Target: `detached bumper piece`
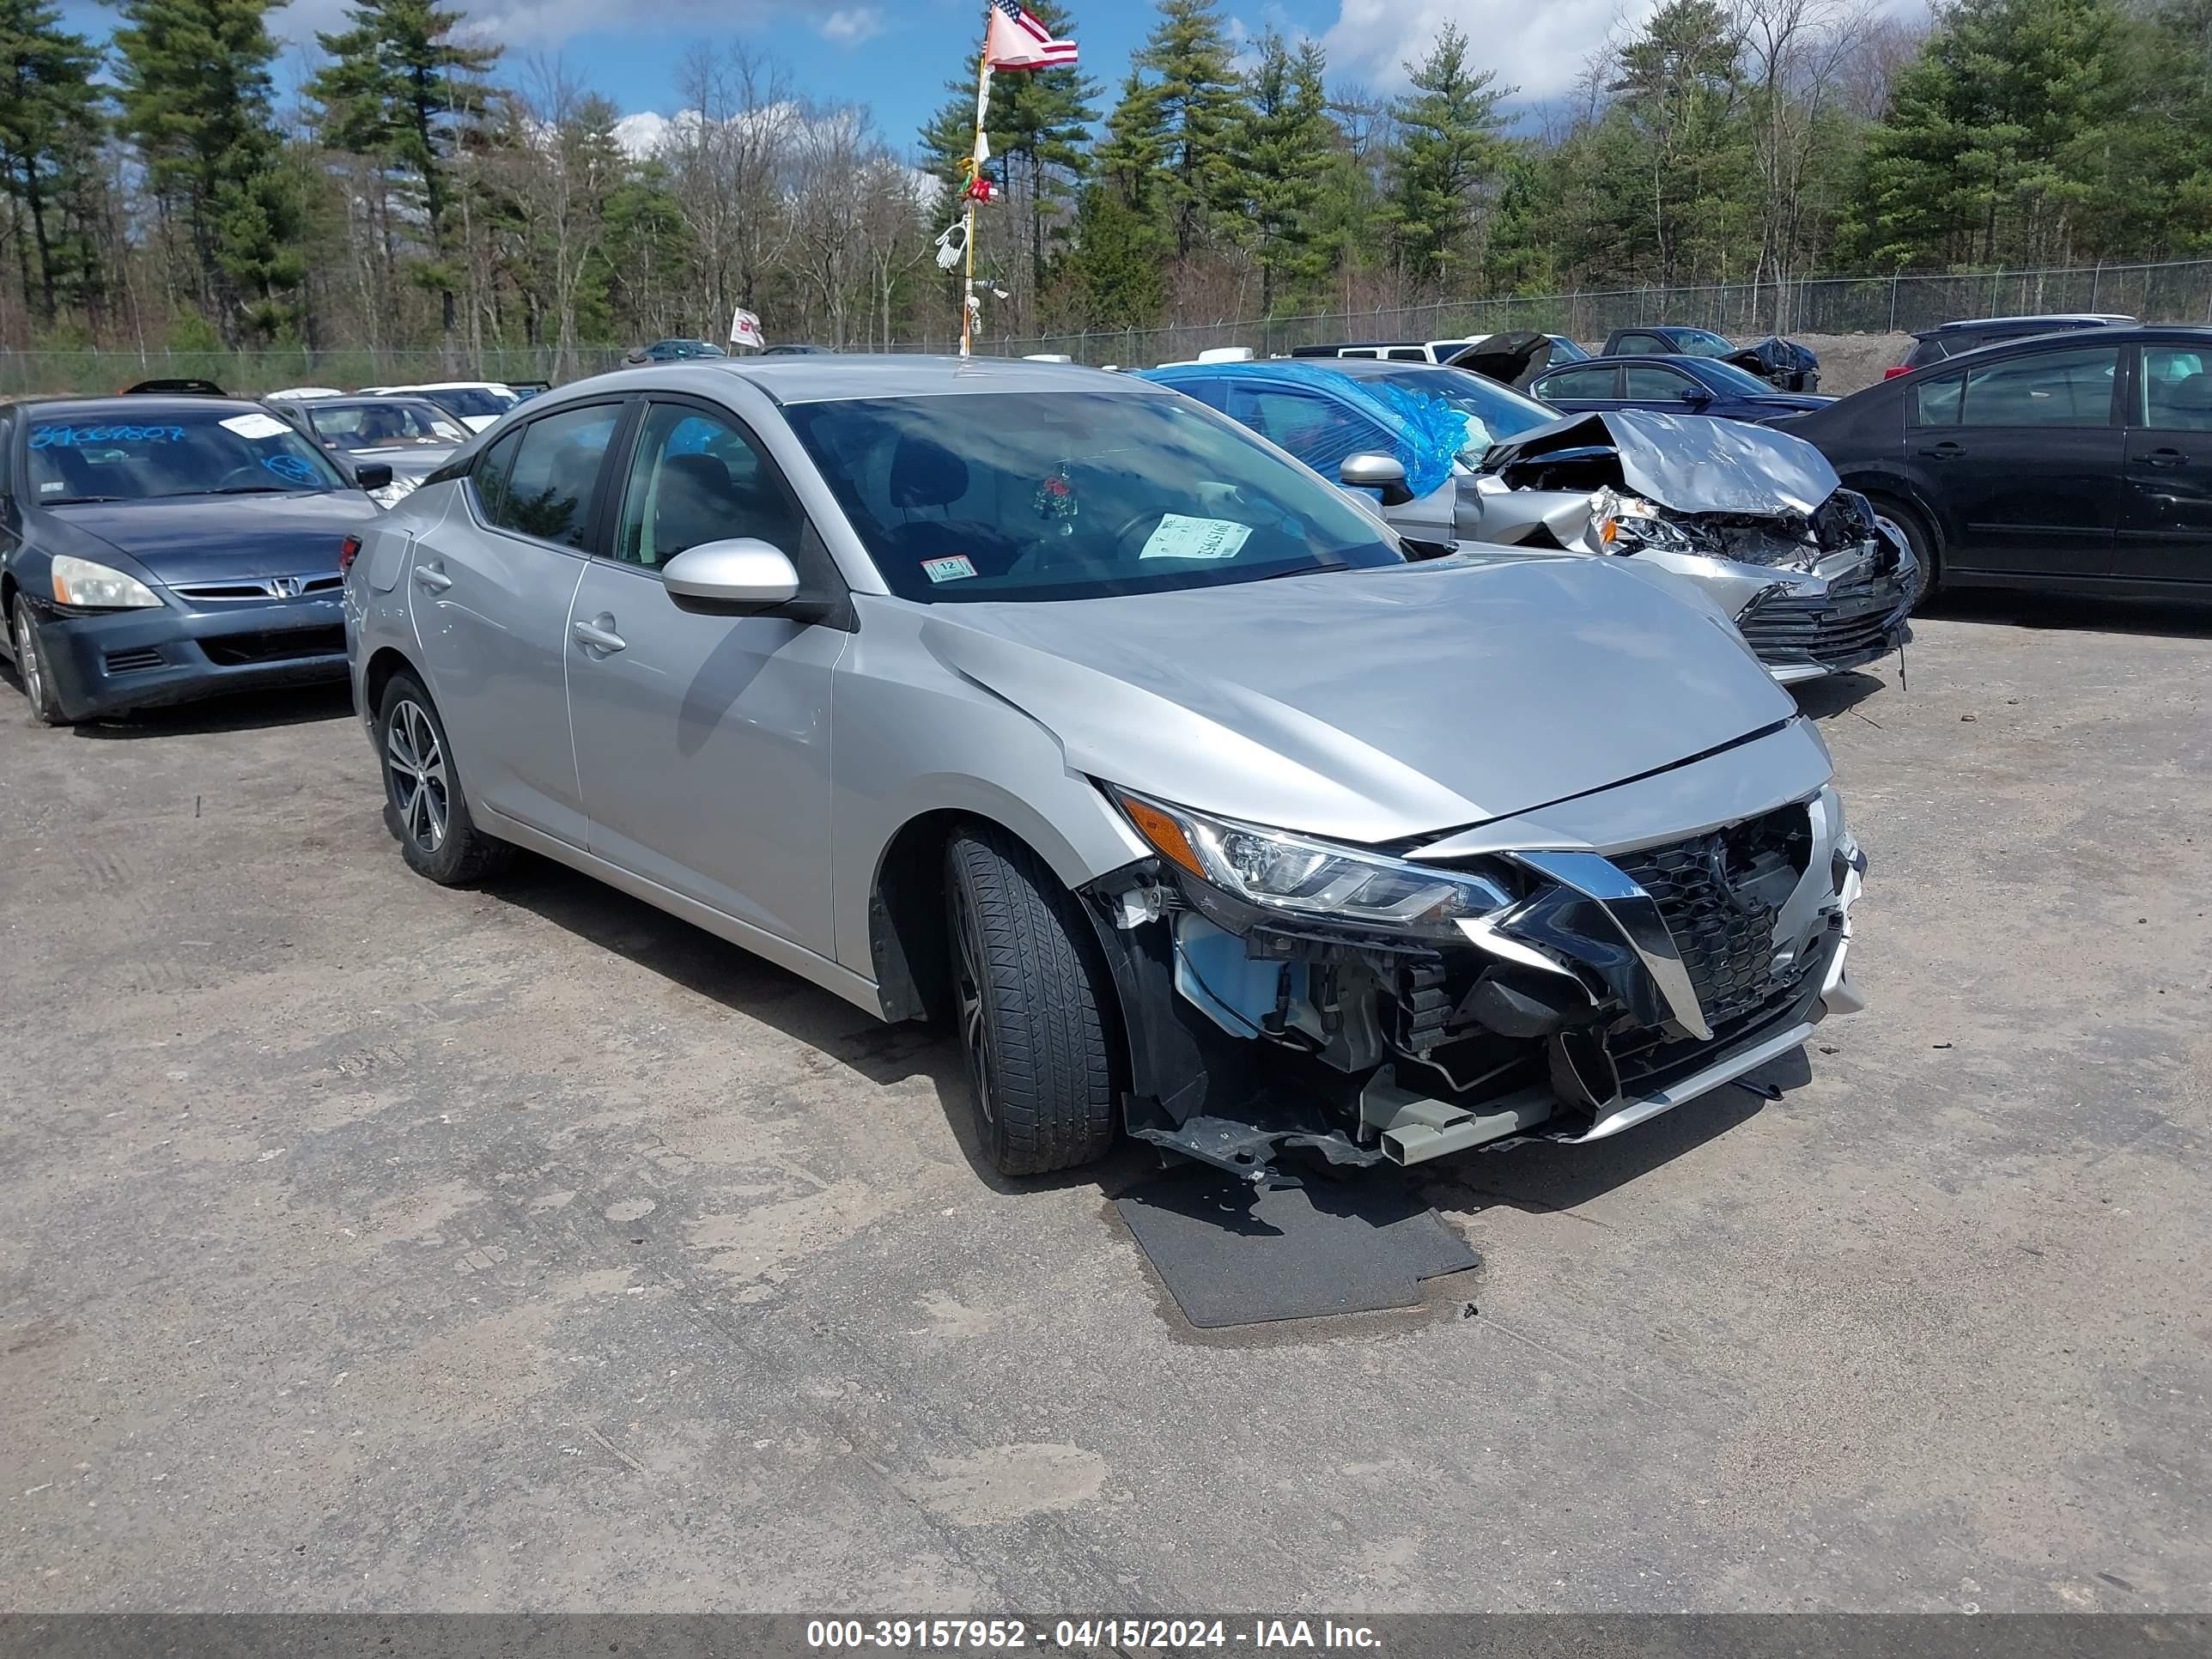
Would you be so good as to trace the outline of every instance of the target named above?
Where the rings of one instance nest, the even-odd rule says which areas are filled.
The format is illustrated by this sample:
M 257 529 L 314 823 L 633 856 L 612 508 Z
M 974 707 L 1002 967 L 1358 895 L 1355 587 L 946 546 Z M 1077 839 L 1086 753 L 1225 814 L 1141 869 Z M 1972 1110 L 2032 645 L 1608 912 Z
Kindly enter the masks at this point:
M 1087 896 L 1127 1013 L 1133 1076 L 1123 1108 L 1131 1135 L 1251 1181 L 1285 1178 L 1279 1164 L 1295 1157 L 1338 1165 L 1401 1164 L 1533 1139 L 1601 1139 L 1741 1076 L 1796 1046 L 1826 1014 L 1861 1006 L 1844 975 L 1850 914 L 1864 866 L 1830 790 L 1820 793 L 1710 832 L 1616 853 L 1536 850 L 1505 854 L 1521 890 L 1508 908 L 1458 926 L 1464 945 L 1297 931 L 1225 908 L 1221 895 L 1157 862 L 1133 866 L 1095 885 Z
M 69 716 L 81 720 L 126 709 L 171 704 L 226 692 L 343 679 L 348 672 L 343 618 L 337 598 L 304 594 L 297 599 L 222 604 L 219 609 L 171 608 L 95 613 L 50 612 L 40 624 L 58 696 Z

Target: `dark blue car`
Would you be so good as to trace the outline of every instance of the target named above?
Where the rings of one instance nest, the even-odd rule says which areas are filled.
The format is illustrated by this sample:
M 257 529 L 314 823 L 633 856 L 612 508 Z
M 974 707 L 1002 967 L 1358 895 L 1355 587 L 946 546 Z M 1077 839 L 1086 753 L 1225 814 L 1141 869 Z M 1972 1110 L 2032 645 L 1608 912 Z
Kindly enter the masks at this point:
M 304 435 L 255 403 L 210 397 L 129 397 L 0 404 L 0 600 L 9 654 L 36 717 L 56 726 L 227 690 L 344 678 L 347 669 L 340 596 L 349 542 L 380 510 L 363 491 L 391 483 L 389 466 L 362 465 L 350 480 Z
M 1734 365 L 1710 357 L 1682 356 L 1601 357 L 1548 371 L 1532 384 L 1530 392 L 1561 410 L 1577 412 L 1633 408 L 1674 414 L 1697 414 L 1763 422 L 1822 408 L 1836 400 L 1824 396 L 1781 392 Z

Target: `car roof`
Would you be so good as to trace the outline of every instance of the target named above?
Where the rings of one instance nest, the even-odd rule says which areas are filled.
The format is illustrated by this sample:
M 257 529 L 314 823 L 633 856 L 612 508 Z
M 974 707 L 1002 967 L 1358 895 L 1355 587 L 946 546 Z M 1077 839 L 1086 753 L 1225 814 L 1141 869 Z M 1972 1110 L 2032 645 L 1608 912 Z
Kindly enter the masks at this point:
M 735 375 L 749 380 L 780 403 L 791 404 L 865 398 L 894 398 L 1002 392 L 1099 391 L 1129 388 L 1132 377 L 1084 367 L 1008 358 L 935 356 L 915 354 L 850 354 L 823 352 L 743 358 L 701 359 L 627 368 L 562 387 L 562 394 L 586 386 L 614 388 L 656 381 L 672 385 L 711 385 L 713 381 L 692 377 Z
M 2138 322 L 2135 317 L 2114 313 L 2042 313 L 1980 319 L 1955 319 L 1918 332 L 1915 337 L 1925 337 L 1930 334 L 1943 334 L 1993 329 L 2008 329 L 2047 324 L 2063 325 L 2133 325 Z
M 2095 342 L 2080 342 L 2074 337 L 2080 331 L 2064 328 L 2006 337 L 1915 367 L 1908 374 L 1875 383 L 1878 386 L 1891 386 L 1923 374 L 1937 375 L 1981 356 L 2046 344 L 2056 349 L 2059 342 L 2069 342 L 2074 349 L 2088 349 L 2110 340 L 2118 343 L 2179 341 L 2212 350 L 2212 326 L 2185 324 L 2132 324 L 2108 325 L 2098 330 Z
M 267 413 L 259 403 L 245 398 L 181 394 L 115 394 L 91 397 L 61 395 L 25 398 L 0 407 L 34 410 L 40 414 L 70 417 L 105 416 L 141 424 L 161 415 L 202 414 L 227 407 L 238 413 Z

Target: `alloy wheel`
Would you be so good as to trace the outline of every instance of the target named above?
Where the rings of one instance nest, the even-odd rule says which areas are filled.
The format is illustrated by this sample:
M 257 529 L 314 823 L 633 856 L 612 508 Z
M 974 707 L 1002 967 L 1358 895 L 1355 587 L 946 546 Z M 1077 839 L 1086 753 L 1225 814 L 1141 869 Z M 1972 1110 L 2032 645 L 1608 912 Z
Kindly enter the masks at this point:
M 405 834 L 421 852 L 434 854 L 446 837 L 450 799 L 446 761 L 437 729 L 424 709 L 410 699 L 395 703 L 386 729 L 386 755 L 392 795 Z
M 20 603 L 15 607 L 14 646 L 17 671 L 27 696 L 34 710 L 43 708 L 43 684 L 32 632 L 33 626 L 28 603 Z
M 960 1036 L 979 1109 L 986 1122 L 995 1121 L 994 1091 L 985 1024 L 982 956 L 972 902 L 956 880 L 953 900 L 957 944 L 957 996 Z

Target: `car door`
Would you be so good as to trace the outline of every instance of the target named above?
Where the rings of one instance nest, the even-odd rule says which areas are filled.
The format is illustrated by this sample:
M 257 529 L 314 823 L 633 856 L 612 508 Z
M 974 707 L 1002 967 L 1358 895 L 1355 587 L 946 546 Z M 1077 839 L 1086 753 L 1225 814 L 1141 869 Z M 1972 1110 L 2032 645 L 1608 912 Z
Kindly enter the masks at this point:
M 1619 407 L 1620 366 L 1608 362 L 1580 365 L 1549 373 L 1535 381 L 1531 392 L 1540 399 L 1565 411 L 1581 412 Z
M 658 395 L 647 403 L 619 477 L 610 536 L 576 588 L 567 646 L 569 716 L 592 852 L 641 878 L 826 957 L 832 955 L 830 848 L 830 675 L 849 635 L 836 626 L 771 614 L 736 617 L 680 611 L 661 583 L 660 570 L 676 554 L 704 542 L 754 537 L 786 551 L 800 570 L 803 599 L 843 598 L 842 582 L 780 470 L 735 415 L 714 404 Z
M 2127 436 L 2118 422 L 2119 347 L 2102 344 L 2024 350 L 1919 382 L 1908 389 L 1905 402 L 1906 465 L 1942 519 L 1947 565 L 1951 570 L 2009 576 L 2103 577 L 2112 567 Z
M 588 561 L 586 550 L 602 492 L 600 475 L 625 405 L 620 398 L 566 406 L 514 428 L 478 458 L 446 516 L 418 537 L 410 573 L 411 615 L 422 663 L 474 801 L 509 818 L 580 847 L 585 842 L 585 820 L 567 714 L 568 629 L 571 601 Z
M 2178 344 L 2148 343 L 2130 349 L 2132 377 L 2128 399 L 2125 474 L 2113 573 L 2119 579 L 2212 585 L 2212 348 L 2189 342 Z

